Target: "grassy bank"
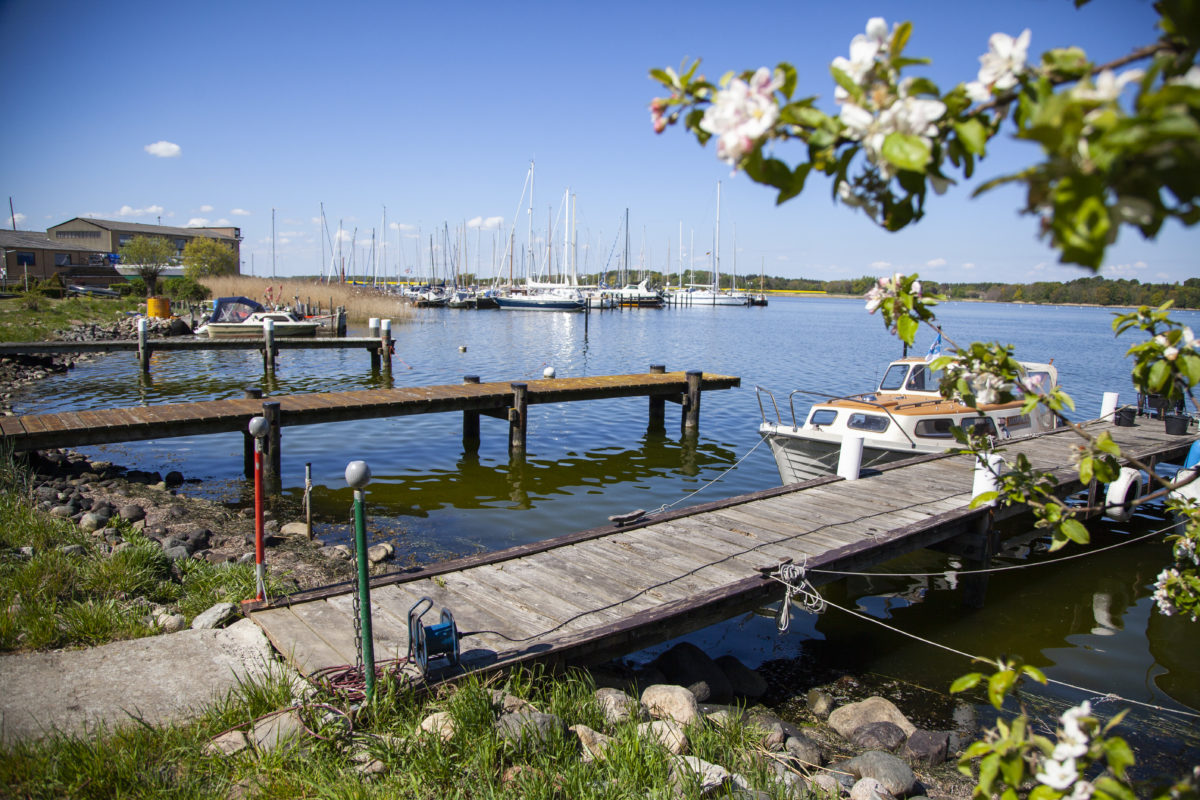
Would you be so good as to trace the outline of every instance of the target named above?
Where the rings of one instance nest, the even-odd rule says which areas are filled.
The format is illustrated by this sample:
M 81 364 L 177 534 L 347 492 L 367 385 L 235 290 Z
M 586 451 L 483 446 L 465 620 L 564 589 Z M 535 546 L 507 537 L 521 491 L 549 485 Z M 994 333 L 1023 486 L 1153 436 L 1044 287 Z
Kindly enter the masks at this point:
M 329 305 L 346 307 L 349 322 L 364 322 L 373 317 L 396 321 L 406 318 L 411 312 L 410 307 L 395 298 L 371 289 L 337 284 L 327 284 L 312 280 L 284 279 L 273 280 L 244 276 L 215 276 L 203 279 L 203 285 L 211 291 L 214 297 L 243 296 L 265 303 L 270 299 L 290 305 L 296 299 L 303 303 L 319 304 L 326 309 Z
M 21 295 L 16 297 L 0 300 L 0 341 L 7 342 L 42 341 L 52 339 L 54 332 L 64 330 L 76 324 L 109 324 L 122 317 L 129 311 L 137 311 L 138 298 L 109 298 L 75 297 L 56 299 L 33 295 Z
M 357 798 L 651 798 L 701 797 L 699 786 L 684 783 L 678 793 L 673 788 L 670 756 L 664 747 L 638 735 L 636 720 L 608 726 L 594 696 L 594 687 L 585 672 L 552 678 L 535 672 L 517 671 L 504 678 L 502 690 L 571 725 L 582 724 L 613 737 L 600 760 L 586 764 L 575 734 L 558 729 L 539 744 L 506 742 L 496 728 L 495 699 L 486 680 L 473 675 L 431 697 L 419 697 L 404 689 L 386 684 L 374 703 L 355 715 L 352 732 L 345 713 L 330 713 L 330 706 L 343 710 L 348 706 L 340 697 L 322 691 L 299 704 L 300 717 L 316 736 L 305 736 L 299 746 L 285 746 L 257 755 L 249 748 L 229 757 L 206 750 L 209 738 L 233 728 L 248 730 L 255 718 L 295 703 L 289 683 L 279 677 L 251 686 L 212 706 L 195 724 L 158 729 L 137 724 L 92 738 L 54 737 L 37 744 L 21 744 L 0 750 L 0 784 L 19 797 L 293 798 L 298 797 Z M 722 726 L 701 721 L 687 728 L 690 754 L 743 774 L 764 798 L 785 797 L 771 775 L 767 759 L 758 757 L 764 732 L 734 720 Z M 453 718 L 454 734 L 447 739 L 420 731 L 420 721 L 437 710 Z
M 128 522 L 112 519 L 107 530 L 128 544 L 115 553 L 106 540 L 84 532 L 69 519 L 55 518 L 33 507 L 24 473 L 10 458 L 0 465 L 0 652 L 95 645 L 159 633 L 151 613 L 182 614 L 186 623 L 218 601 L 237 602 L 256 595 L 254 564 L 213 564 L 192 558 L 172 563 L 158 543 L 132 529 Z M 268 575 L 271 592 L 282 593 L 284 576 Z

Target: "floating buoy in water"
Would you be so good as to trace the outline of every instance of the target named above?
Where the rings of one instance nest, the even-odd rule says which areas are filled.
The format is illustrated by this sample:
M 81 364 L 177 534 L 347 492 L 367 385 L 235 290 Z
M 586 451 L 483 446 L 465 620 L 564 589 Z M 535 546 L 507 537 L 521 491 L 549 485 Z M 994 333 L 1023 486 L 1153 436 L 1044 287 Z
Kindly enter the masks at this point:
M 467 350 L 467 346 L 463 345 L 458 347 L 459 352 L 466 352 Z
M 554 378 L 556 374 L 555 368 L 552 366 L 547 366 L 543 371 L 544 378 Z

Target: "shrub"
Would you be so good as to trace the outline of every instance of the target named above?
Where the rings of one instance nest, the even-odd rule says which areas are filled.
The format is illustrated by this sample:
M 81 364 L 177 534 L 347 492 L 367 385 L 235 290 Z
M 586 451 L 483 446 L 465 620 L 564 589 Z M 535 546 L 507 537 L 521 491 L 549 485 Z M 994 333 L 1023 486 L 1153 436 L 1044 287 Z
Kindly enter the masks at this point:
M 174 302 L 184 303 L 191 302 L 198 302 L 208 299 L 211 295 L 211 291 L 206 287 L 187 277 L 169 279 L 165 282 L 164 289 L 165 295 Z

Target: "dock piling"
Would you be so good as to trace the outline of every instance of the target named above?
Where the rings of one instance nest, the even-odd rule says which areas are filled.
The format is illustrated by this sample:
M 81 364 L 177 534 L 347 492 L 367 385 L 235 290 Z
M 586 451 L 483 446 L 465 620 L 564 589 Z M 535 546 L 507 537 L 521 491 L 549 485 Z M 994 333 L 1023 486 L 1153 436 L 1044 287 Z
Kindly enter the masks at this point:
M 149 345 L 147 331 L 148 323 L 145 317 L 138 318 L 137 325 L 138 357 L 142 374 L 148 374 L 150 370 L 150 359 L 151 349 Z
M 274 320 L 266 319 L 263 323 L 263 346 L 264 372 L 269 373 L 274 373 L 276 365 L 276 352 L 274 332 Z
M 383 369 L 390 374 L 392 367 L 392 356 L 391 319 L 382 319 L 380 322 L 380 342 L 379 353 L 383 363 Z
M 697 429 L 699 425 L 699 420 L 702 380 L 703 372 L 689 369 L 686 373 L 687 388 L 682 411 L 682 426 L 683 430 Z
M 665 432 L 665 398 L 658 395 L 649 395 L 648 428 L 651 432 Z M 665 374 L 666 370 L 665 365 L 651 364 L 649 370 L 651 374 Z
M 524 383 L 512 383 L 513 395 L 513 402 L 508 414 L 509 422 L 509 453 L 519 452 L 524 453 L 526 444 L 528 385 Z
M 262 404 L 263 416 L 269 424 L 269 429 L 265 437 L 264 448 L 264 481 L 268 491 L 275 494 L 281 490 L 281 434 L 280 430 L 281 412 L 281 404 L 277 401 L 267 401 Z
M 478 411 L 463 411 L 463 432 L 462 436 L 464 449 L 471 452 L 478 450 L 480 445 L 480 415 Z M 463 384 L 480 384 L 480 375 L 468 375 L 463 377 Z

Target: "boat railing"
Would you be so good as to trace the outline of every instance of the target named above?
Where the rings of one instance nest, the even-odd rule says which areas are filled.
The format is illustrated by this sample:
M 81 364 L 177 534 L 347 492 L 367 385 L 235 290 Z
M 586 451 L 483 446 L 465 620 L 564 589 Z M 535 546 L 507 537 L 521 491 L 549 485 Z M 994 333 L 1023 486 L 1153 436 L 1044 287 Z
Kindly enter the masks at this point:
M 886 406 L 873 400 L 874 392 L 842 396 L 835 396 L 828 393 L 799 389 L 794 389 L 789 393 L 788 398 L 789 411 L 791 416 L 793 430 L 799 430 L 794 404 L 794 397 L 798 394 L 824 398 L 828 402 L 842 400 L 860 403 L 882 411 L 909 442 L 912 447 L 916 448 L 916 443 L 896 418 Z M 772 404 L 775 408 L 778 424 L 783 425 L 773 393 L 768 389 L 755 385 L 756 393 L 759 402 L 760 412 L 764 422 L 768 422 L 763 408 L 760 392 L 765 392 L 771 399 Z

